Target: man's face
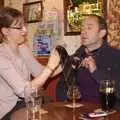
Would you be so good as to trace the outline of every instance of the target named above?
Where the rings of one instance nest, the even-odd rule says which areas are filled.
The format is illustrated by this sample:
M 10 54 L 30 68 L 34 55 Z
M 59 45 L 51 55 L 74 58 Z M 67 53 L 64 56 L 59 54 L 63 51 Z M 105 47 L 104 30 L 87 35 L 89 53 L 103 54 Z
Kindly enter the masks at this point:
M 82 26 L 81 35 L 82 45 L 84 45 L 89 48 L 93 49 L 97 47 L 95 46 L 100 46 L 101 44 L 101 42 L 103 42 L 102 38 L 100 37 L 100 33 L 98 21 L 96 17 L 90 17 L 92 16 L 89 17 L 84 19 Z

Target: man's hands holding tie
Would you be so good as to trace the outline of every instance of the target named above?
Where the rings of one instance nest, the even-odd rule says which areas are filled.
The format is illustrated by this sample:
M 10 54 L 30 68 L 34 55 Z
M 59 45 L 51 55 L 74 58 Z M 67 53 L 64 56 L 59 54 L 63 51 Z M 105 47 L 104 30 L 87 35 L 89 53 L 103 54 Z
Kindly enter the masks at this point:
M 92 74 L 97 68 L 96 63 L 92 56 L 87 56 L 89 57 L 84 58 L 81 64 L 82 66 L 83 67 L 84 67 L 88 69 L 89 69 L 89 70 Z

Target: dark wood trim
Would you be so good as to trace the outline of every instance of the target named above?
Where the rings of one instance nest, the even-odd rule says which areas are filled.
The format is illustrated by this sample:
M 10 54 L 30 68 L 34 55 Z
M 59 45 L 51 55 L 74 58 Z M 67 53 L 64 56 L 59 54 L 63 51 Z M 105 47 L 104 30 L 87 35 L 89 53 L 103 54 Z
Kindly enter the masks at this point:
M 4 0 L 0 0 L 0 8 L 4 6 Z
M 48 56 L 44 57 L 40 56 L 36 56 L 38 57 L 35 57 L 38 61 L 40 64 L 45 65 L 48 63 L 48 59 L 49 57 Z

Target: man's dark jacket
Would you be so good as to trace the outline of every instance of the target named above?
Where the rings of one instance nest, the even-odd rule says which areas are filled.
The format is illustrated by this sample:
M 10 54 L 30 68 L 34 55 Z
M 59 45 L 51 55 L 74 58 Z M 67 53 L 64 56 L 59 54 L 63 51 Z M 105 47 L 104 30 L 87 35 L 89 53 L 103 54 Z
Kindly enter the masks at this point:
M 95 60 L 97 67 L 96 71 L 95 72 L 91 74 L 88 70 L 89 69 L 83 68 L 81 67 L 77 72 L 77 80 L 76 82 L 80 89 L 83 101 L 84 100 L 94 100 L 99 101 L 99 86 L 100 80 L 108 79 L 109 80 L 115 80 L 116 82 L 116 84 L 117 98 L 120 99 L 120 50 L 111 47 L 106 43 L 108 42 L 104 42 L 104 43 L 99 49 L 92 51 L 91 55 Z M 66 94 L 67 88 L 66 90 L 64 77 L 62 74 L 60 80 L 57 85 L 56 93 L 58 100 L 63 100 L 67 99 Z

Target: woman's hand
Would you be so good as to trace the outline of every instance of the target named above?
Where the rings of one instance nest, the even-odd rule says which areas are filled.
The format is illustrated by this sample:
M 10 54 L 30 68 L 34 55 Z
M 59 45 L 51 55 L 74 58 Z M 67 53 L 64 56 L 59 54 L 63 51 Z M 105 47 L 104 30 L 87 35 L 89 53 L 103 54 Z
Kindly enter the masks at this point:
M 54 49 L 51 53 L 48 63 L 48 65 L 47 65 L 50 69 L 54 71 L 58 66 L 60 62 L 59 52 L 58 54 L 57 50 Z

